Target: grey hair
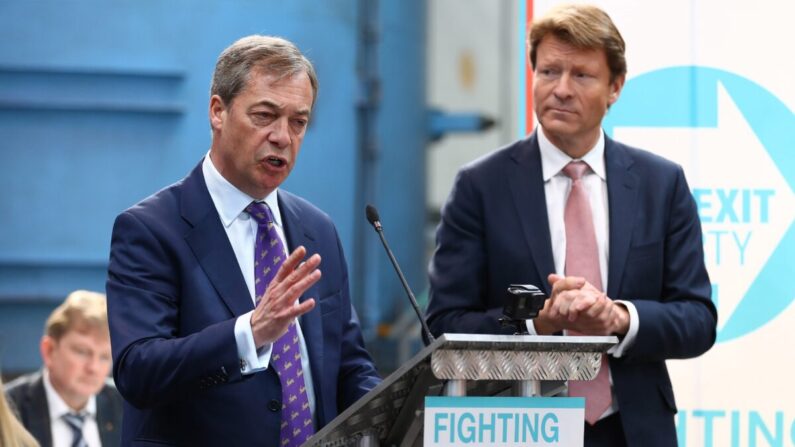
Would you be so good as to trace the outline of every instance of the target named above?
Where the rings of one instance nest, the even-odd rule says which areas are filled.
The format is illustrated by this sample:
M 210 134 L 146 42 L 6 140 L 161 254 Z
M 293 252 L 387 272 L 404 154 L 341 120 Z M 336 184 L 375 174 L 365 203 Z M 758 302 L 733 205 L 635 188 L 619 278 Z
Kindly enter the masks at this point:
M 279 37 L 258 35 L 251 35 L 238 40 L 224 50 L 218 58 L 211 84 L 210 95 L 218 95 L 225 105 L 229 105 L 246 85 L 249 80 L 251 70 L 255 68 L 280 78 L 293 76 L 300 73 L 304 73 L 308 75 L 313 92 L 313 106 L 317 97 L 318 85 L 317 76 L 313 65 L 292 42 Z

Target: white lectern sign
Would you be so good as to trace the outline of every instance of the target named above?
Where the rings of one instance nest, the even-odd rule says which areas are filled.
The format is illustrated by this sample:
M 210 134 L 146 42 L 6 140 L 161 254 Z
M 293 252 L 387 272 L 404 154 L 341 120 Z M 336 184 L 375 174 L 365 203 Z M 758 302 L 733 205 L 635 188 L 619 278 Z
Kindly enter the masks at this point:
M 584 398 L 508 397 L 426 397 L 425 402 L 424 433 L 424 446 L 469 446 L 473 445 L 581 447 L 583 443 L 584 419 Z

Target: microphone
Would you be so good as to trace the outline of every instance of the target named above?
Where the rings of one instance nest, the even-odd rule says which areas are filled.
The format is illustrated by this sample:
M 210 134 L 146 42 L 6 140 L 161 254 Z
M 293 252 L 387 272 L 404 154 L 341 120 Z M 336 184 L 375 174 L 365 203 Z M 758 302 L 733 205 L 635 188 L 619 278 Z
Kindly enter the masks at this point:
M 383 234 L 383 228 L 380 221 L 378 212 L 374 206 L 368 204 L 366 207 L 366 217 L 369 222 L 374 228 L 378 234 L 389 258 L 399 278 L 420 321 L 424 333 L 427 338 L 429 344 L 435 340 L 422 314 L 416 299 L 407 282 Z

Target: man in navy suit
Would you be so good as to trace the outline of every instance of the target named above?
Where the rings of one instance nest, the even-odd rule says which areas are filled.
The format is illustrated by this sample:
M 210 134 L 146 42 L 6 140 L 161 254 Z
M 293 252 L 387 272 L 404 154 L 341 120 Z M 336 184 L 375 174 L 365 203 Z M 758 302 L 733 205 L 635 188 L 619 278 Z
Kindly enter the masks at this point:
M 531 333 L 547 335 L 576 332 L 586 335 L 617 335 L 621 342 L 609 351 L 604 388 L 606 397 L 585 428 L 586 446 L 676 446 L 674 419 L 676 407 L 665 359 L 698 357 L 715 343 L 717 313 L 711 299 L 711 287 L 704 263 L 699 217 L 681 167 L 653 154 L 612 141 L 600 127 L 607 110 L 618 98 L 625 80 L 624 42 L 609 16 L 596 7 L 568 5 L 554 9 L 533 23 L 528 39 L 530 62 L 534 71 L 533 102 L 539 125 L 532 135 L 473 162 L 460 170 L 437 229 L 437 247 L 430 266 L 431 295 L 427 315 L 433 333 L 512 333 L 498 324 L 509 284 L 535 284 L 550 296 L 539 316 L 528 324 Z M 585 228 L 568 227 L 567 202 L 576 177 L 590 212 L 587 226 L 594 241 L 590 265 L 596 269 L 593 277 L 566 275 L 570 262 L 584 255 L 576 250 L 567 261 L 567 239 L 580 239 Z M 584 383 L 587 416 L 595 381 Z M 586 169 L 581 177 L 567 175 L 570 162 Z
M 188 176 L 118 215 L 113 231 L 107 287 L 115 378 L 119 390 L 126 400 L 122 436 L 124 445 L 294 445 L 279 433 L 287 418 L 280 379 L 271 362 L 278 357 L 271 347 L 296 323 L 302 380 L 313 427 L 315 432 L 381 381 L 363 344 L 359 323 L 350 300 L 346 263 L 335 227 L 327 215 L 303 199 L 278 188 L 293 169 L 317 94 L 317 81 L 314 67 L 291 42 L 276 37 L 250 36 L 235 42 L 219 56 L 213 78 L 209 106 L 212 141 L 209 153 Z M 254 271 L 258 222 L 250 208 L 251 202 L 273 214 L 267 230 L 274 228 L 286 253 L 273 261 L 284 262 L 263 293 L 255 293 L 261 278 Z

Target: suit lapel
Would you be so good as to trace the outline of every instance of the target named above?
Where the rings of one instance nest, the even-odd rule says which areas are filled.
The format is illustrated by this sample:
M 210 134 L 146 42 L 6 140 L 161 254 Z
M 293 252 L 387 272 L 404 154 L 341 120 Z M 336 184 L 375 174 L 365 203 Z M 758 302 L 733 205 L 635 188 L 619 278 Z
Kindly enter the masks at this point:
M 109 447 L 118 445 L 118 441 L 119 437 L 117 433 L 120 428 L 115 425 L 115 411 L 107 395 L 108 391 L 108 387 L 104 387 L 96 396 L 97 414 L 96 414 L 98 429 L 102 446 Z
M 40 441 L 41 447 L 51 447 L 52 443 L 51 424 L 46 394 L 43 375 L 40 371 L 35 378 L 29 390 L 30 395 L 28 400 L 29 404 L 29 415 L 26 427 L 35 438 Z M 22 411 L 22 407 L 18 410 Z
M 217 292 L 234 316 L 239 316 L 253 309 L 253 304 L 243 276 L 220 218 L 209 194 L 203 177 L 201 161 L 185 180 L 182 189 L 181 213 L 183 217 L 193 228 L 185 234 L 185 239 Z
M 619 297 L 621 280 L 626 263 L 636 214 L 636 203 L 638 192 L 638 177 L 630 171 L 633 162 L 629 154 L 623 147 L 606 137 L 605 142 L 605 160 L 607 175 L 607 179 L 609 214 L 609 234 L 608 296 L 615 298 Z
M 527 245 L 537 271 L 538 277 L 542 279 L 541 284 L 535 285 L 550 293 L 549 286 L 546 280 L 548 274 L 555 271 L 551 245 L 551 241 L 545 196 L 540 154 L 536 135 L 534 132 L 527 140 L 515 146 L 511 154 L 512 162 L 509 167 L 508 178 L 512 198 Z
M 323 324 L 317 286 L 315 285 L 300 297 L 298 301 L 302 302 L 310 297 L 315 297 L 316 305 L 314 309 L 300 317 L 300 327 L 308 350 L 316 401 L 316 420 L 324 421 L 322 397 L 323 382 L 324 378 L 323 369 L 324 362 L 323 349 Z M 305 246 L 308 256 L 318 252 L 316 239 L 310 228 L 303 223 L 297 199 L 285 191 L 279 189 L 278 196 L 280 209 L 286 237 L 290 251 L 300 246 Z M 320 267 L 322 271 L 322 262 Z

